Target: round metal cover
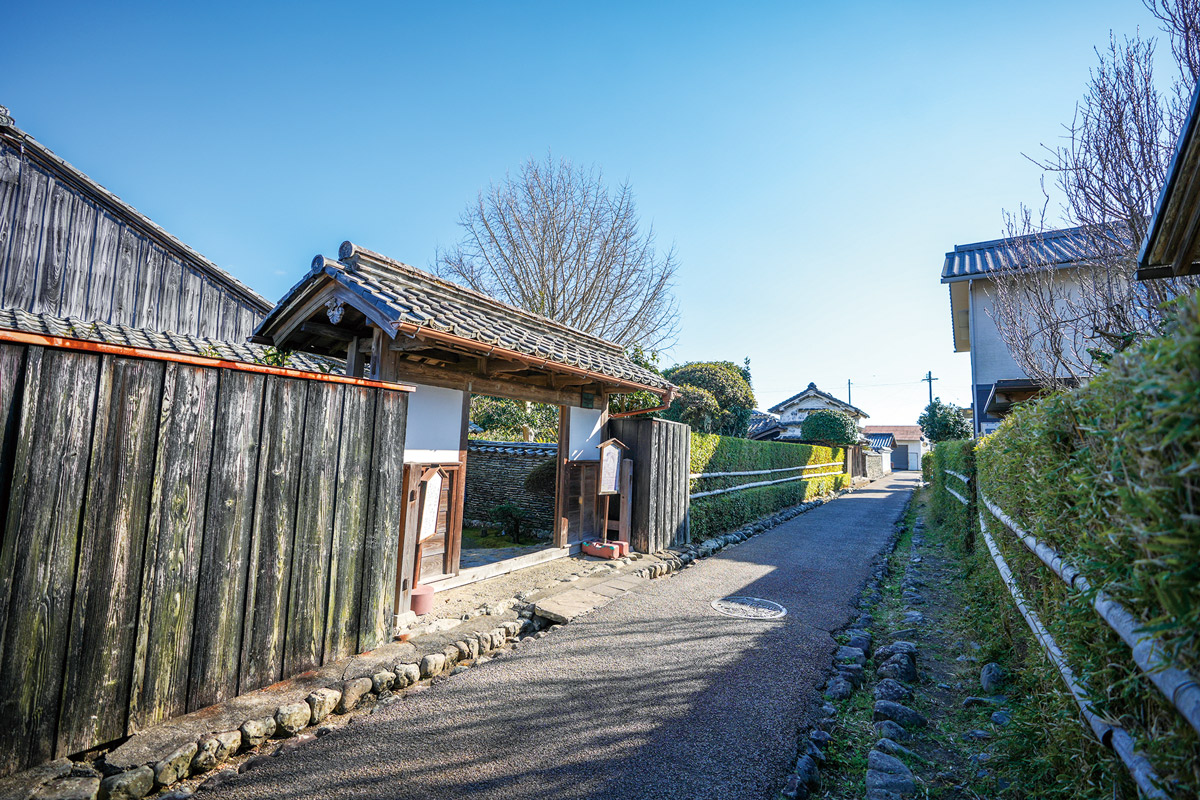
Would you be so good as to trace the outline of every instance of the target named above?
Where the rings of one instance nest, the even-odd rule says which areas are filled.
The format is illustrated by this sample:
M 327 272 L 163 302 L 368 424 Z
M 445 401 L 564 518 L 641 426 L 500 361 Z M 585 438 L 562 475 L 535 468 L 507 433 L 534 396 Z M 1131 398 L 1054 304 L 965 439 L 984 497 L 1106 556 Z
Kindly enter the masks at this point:
M 712 601 L 711 607 L 722 614 L 733 617 L 752 619 L 777 619 L 785 616 L 787 612 L 786 608 L 775 602 L 759 598 L 746 596 L 731 596 Z

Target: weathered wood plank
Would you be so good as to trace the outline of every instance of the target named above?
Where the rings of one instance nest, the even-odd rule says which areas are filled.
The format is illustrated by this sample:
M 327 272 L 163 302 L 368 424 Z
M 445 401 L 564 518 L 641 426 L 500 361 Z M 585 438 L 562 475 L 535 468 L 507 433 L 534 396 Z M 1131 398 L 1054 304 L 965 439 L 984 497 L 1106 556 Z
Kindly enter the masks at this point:
M 410 589 L 414 566 L 415 542 L 409 541 L 401 542 L 401 517 L 406 495 L 403 488 L 405 433 L 408 405 L 408 393 L 377 388 L 371 479 L 371 513 L 364 550 L 362 601 L 359 616 L 358 647 L 360 651 L 370 650 L 390 640 L 392 615 L 396 600 L 398 554 L 404 553 L 400 571 L 401 580 L 408 580 Z
M 52 180 L 45 220 L 44 242 L 42 248 L 33 298 L 30 308 L 35 311 L 57 314 L 68 255 L 73 209 L 73 194 L 65 185 Z
M 166 368 L 151 499 L 129 719 L 129 733 L 186 711 L 187 685 L 206 504 L 207 477 L 210 468 L 218 378 L 217 370 L 169 363 Z
M 162 281 L 166 257 L 165 251 L 154 243 L 147 241 L 142 248 L 137 306 L 134 316 L 136 326 L 160 330 L 170 330 L 159 325 L 159 310 L 161 306 Z
M 163 376 L 165 365 L 161 362 L 105 356 L 101 364 L 75 591 L 55 755 L 60 757 L 120 738 L 126 734 L 131 672 L 139 611 L 139 597 Z
M 362 588 L 362 561 L 370 507 L 369 500 L 376 390 L 356 387 L 346 387 L 341 424 L 338 463 L 336 504 L 329 569 L 329 587 L 323 659 L 325 663 L 353 654 L 357 650 L 358 634 L 357 612 L 361 606 Z
M 199 587 L 194 626 L 187 706 L 190 712 L 237 695 L 246 599 L 246 581 L 258 472 L 259 439 L 265 376 L 222 369 L 216 411 L 212 464 L 208 482 L 207 511 L 200 560 Z
M 70 231 L 61 292 L 58 304 L 54 312 L 63 317 L 80 316 L 85 312 L 88 294 L 93 245 L 97 221 L 97 210 L 94 206 L 76 195 L 72 197 Z
M 138 299 L 137 295 L 141 288 L 139 275 L 144 241 L 132 227 L 126 226 L 121 231 L 117 249 L 112 308 L 109 320 L 113 323 L 142 327 L 136 318 Z
M 9 509 L 9 494 L 12 482 L 17 433 L 22 405 L 21 387 L 23 382 L 24 366 L 27 347 L 23 345 L 0 344 L 0 509 Z M 0 642 L 2 642 L 7 601 L 0 604 Z M 0 551 L 2 551 L 6 537 L 4 522 L 7 514 L 0 515 Z M 6 598 L 8 594 L 0 594 L 0 598 Z
M 20 173 L 20 190 L 12 229 L 11 242 L 7 255 L 7 263 L 2 306 L 30 310 L 34 293 L 43 222 L 49 196 L 49 176 L 25 162 Z
M 22 159 L 17 151 L 5 143 L 0 145 L 0 286 L 3 286 L 6 270 L 7 255 L 13 230 L 20 191 L 20 175 L 22 167 Z
M 91 437 L 99 356 L 31 347 L 27 366 L 12 492 L 0 562 L 0 580 L 7 607 L 0 658 L 0 766 L 0 773 L 48 760 L 53 756 L 69 629 L 79 529 Z
M 184 268 L 182 262 L 173 256 L 167 255 L 164 262 L 161 281 L 160 304 L 158 311 L 158 326 L 160 330 L 172 332 L 179 332 L 179 311 L 183 289 L 183 276 Z
M 340 425 L 345 388 L 341 385 L 312 383 L 309 388 L 304 428 L 304 445 L 300 471 L 300 489 L 298 497 L 284 656 L 284 674 L 291 675 L 320 666 L 323 656 L 334 504 L 336 497 Z
M 220 319 L 222 291 L 211 281 L 204 277 L 201 283 L 201 290 L 199 310 L 199 315 L 194 328 L 185 332 L 195 335 L 207 335 L 220 338 L 214 335 L 220 328 Z
M 196 334 L 200 330 L 201 320 L 200 301 L 204 281 L 201 275 L 186 264 L 181 264 L 181 287 L 179 296 L 177 325 L 176 332 L 187 334 Z
M 121 224 L 107 213 L 98 212 L 94 237 L 94 243 L 89 270 L 89 280 L 87 298 L 81 315 L 82 319 L 108 321 L 111 314 L 114 288 L 116 284 L 117 250 L 122 228 Z
M 243 693 L 278 681 L 282 675 L 284 633 L 288 604 L 300 463 L 303 450 L 304 418 L 308 385 L 306 381 L 268 376 L 265 388 L 260 460 L 246 593 L 246 617 L 241 658 L 239 692 Z

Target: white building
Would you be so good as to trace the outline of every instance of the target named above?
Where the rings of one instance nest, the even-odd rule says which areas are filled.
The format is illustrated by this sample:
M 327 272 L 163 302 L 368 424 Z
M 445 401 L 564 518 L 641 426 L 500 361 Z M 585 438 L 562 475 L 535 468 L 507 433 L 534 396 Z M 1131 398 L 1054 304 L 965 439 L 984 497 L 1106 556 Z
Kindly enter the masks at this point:
M 873 442 L 883 435 L 890 435 L 894 441 L 891 452 L 892 470 L 921 470 L 921 460 L 931 448 L 929 440 L 924 436 L 922 428 L 918 425 L 898 425 L 896 426 L 864 426 L 863 433 Z
M 818 389 L 815 384 L 811 382 L 805 390 L 772 407 L 768 412 L 755 412 L 749 438 L 760 440 L 799 440 L 801 436 L 800 428 L 803 421 L 811 412 L 823 409 L 838 410 L 847 414 L 859 425 L 870 416 L 854 406 Z
M 1034 252 L 1040 260 L 1035 266 L 1049 266 L 1062 270 L 1062 281 L 1072 281 L 1070 269 L 1080 267 L 1086 242 L 1078 227 L 1010 240 L 1002 239 L 955 246 L 954 250 L 946 254 L 940 282 L 949 284 L 954 348 L 956 352 L 970 352 L 974 429 L 976 437 L 992 432 L 1013 404 L 1037 395 L 1044 388 L 1028 376 L 1013 358 L 995 323 L 996 286 L 993 277 L 997 271 L 1010 268 L 1015 260 L 1012 242 L 1021 241 L 1019 251 L 1023 257 Z

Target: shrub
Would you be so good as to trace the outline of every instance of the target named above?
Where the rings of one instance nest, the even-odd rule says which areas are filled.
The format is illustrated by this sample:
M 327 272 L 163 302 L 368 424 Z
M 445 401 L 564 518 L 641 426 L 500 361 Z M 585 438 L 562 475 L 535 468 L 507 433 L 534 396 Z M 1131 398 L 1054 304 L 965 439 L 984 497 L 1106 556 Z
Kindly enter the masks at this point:
M 664 372 L 664 376 L 681 387 L 692 386 L 709 392 L 719 408 L 719 417 L 712 431 L 723 435 L 744 437 L 747 433 L 752 412 L 756 402 L 749 380 L 748 368 L 741 368 L 730 362 L 692 362 L 670 368 Z M 663 417 L 676 421 L 682 421 L 676 414 L 676 407 L 674 403 Z
M 491 520 L 500 526 L 502 532 L 508 536 L 514 544 L 520 544 L 521 527 L 528 513 L 518 505 L 511 503 L 506 503 L 492 509 L 490 516 Z
M 955 539 L 961 552 L 969 552 L 974 548 L 978 519 L 975 491 L 976 478 L 975 473 L 974 440 L 963 439 L 940 442 L 922 461 L 923 473 L 928 467 L 928 478 L 932 487 L 930 506 L 931 515 L 935 521 L 949 526 L 960 535 Z M 966 507 L 952 494 L 951 490 L 969 501 Z M 950 471 L 969 478 L 968 484 L 946 471 Z
M 727 531 L 779 510 L 849 486 L 849 476 L 840 472 L 837 474 L 761 487 L 696 499 L 691 504 L 690 519 L 692 538 L 701 539 Z M 734 437 L 692 433 L 690 469 L 692 473 L 735 472 L 786 468 L 814 464 L 843 464 L 845 455 L 840 448 L 778 442 L 760 442 Z M 754 476 L 739 476 L 697 479 L 692 482 L 692 493 L 768 480 L 798 476 L 800 471 Z M 834 471 L 837 466 L 813 471 L 819 473 Z
M 801 438 L 807 441 L 848 446 L 856 445 L 859 437 L 859 431 L 853 419 L 847 413 L 834 409 L 820 409 L 807 414 L 801 425 Z
M 665 414 L 668 419 L 689 425 L 694 431 L 705 433 L 714 433 L 719 429 L 722 417 L 721 409 L 712 393 L 704 389 L 684 383 L 680 388 L 680 394 Z
M 1178 665 L 1195 675 L 1200 671 L 1200 406 L 1200 296 L 1177 300 L 1167 334 L 1114 357 L 1108 369 L 1084 387 L 1021 405 L 974 450 L 980 491 L 1028 531 L 1082 570 L 1095 591 L 1102 589 L 1127 607 L 1149 632 L 1164 638 Z M 1176 796 L 1195 796 L 1200 788 L 1200 740 L 1135 665 L 1129 649 L 1090 607 L 1090 598 L 1071 591 L 997 523 L 986 516 L 989 531 L 1016 571 L 1027 597 L 1058 640 L 1073 668 L 1087 685 L 1099 715 L 1124 721 L 1163 779 L 1176 783 Z
M 927 406 L 922 415 L 918 418 L 918 422 L 927 438 L 933 442 L 937 442 L 970 438 L 972 434 L 972 426 L 963 415 L 962 409 L 952 404 L 943 403 L 940 398 L 934 398 L 933 402 Z

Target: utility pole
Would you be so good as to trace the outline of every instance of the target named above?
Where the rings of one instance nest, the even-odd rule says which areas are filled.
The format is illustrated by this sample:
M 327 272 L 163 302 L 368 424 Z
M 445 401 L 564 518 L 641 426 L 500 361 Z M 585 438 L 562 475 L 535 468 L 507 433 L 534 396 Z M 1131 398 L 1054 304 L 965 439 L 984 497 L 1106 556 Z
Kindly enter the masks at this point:
M 928 371 L 926 376 L 920 380 L 927 382 L 929 386 L 929 405 L 932 405 L 933 401 L 932 386 L 932 382 L 939 379 L 933 377 L 931 371 Z
M 849 378 L 847 381 L 847 404 L 852 406 L 851 391 L 851 381 Z

